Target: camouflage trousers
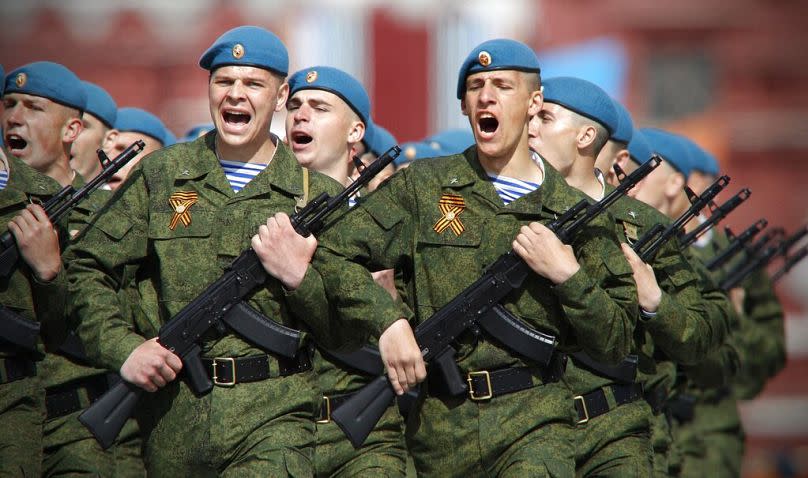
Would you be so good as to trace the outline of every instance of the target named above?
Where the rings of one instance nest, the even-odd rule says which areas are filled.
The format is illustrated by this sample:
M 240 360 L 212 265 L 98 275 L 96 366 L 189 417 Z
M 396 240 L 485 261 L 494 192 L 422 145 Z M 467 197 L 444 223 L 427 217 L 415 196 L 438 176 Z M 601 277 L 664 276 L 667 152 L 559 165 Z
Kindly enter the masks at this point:
M 707 476 L 716 477 L 740 477 L 745 435 L 740 420 L 736 399 L 730 395 L 715 403 L 698 402 L 695 406 L 693 420 L 686 423 L 679 423 L 674 426 L 674 440 L 681 451 L 682 461 L 680 476 L 685 477 Z
M 571 477 L 575 476 L 574 447 L 569 437 L 574 413 L 571 394 L 567 386 L 560 382 L 547 384 L 481 401 L 474 401 L 464 398 L 445 398 L 425 397 L 409 416 L 405 436 L 419 476 L 449 477 L 454 476 L 468 477 L 487 476 L 514 477 Z
M 42 432 L 45 415 L 45 393 L 39 377 L 29 377 L 0 385 L 0 477 L 39 477 L 41 473 L 42 449 Z
M 231 387 L 215 386 L 211 392 L 198 399 L 184 382 L 176 381 L 154 394 L 144 394 L 143 405 L 137 416 L 144 442 L 144 459 L 149 476 L 169 477 L 174 478 L 208 476 L 238 477 L 269 476 L 313 477 L 314 418 L 320 395 L 315 387 L 316 379 L 312 371 L 249 383 L 239 383 Z
M 679 464 L 672 464 L 671 461 L 679 461 L 674 455 L 673 444 L 673 439 L 669 419 L 665 413 L 660 413 L 652 417 L 651 425 L 651 443 L 653 450 L 653 475 L 658 478 L 663 478 L 671 476 L 671 467 L 679 468 Z
M 91 476 L 129 478 L 145 477 L 146 473 L 141 455 L 141 442 L 139 429 L 134 419 L 128 420 L 114 445 L 107 450 L 103 450 L 92 435 L 77 419 L 82 410 L 73 413 L 46 421 L 44 426 L 43 447 L 43 476 Z
M 571 440 L 575 445 L 576 453 L 576 477 L 649 477 L 652 473 L 653 449 L 651 443 L 651 420 L 653 416 L 649 405 L 643 399 L 634 402 L 621 405 L 570 430 Z
M 314 452 L 315 477 L 346 477 L 362 476 L 385 477 L 405 477 L 407 452 L 404 440 L 402 419 L 396 407 L 389 407 L 360 449 L 355 449 L 339 427 L 333 422 L 316 424 L 316 443 Z

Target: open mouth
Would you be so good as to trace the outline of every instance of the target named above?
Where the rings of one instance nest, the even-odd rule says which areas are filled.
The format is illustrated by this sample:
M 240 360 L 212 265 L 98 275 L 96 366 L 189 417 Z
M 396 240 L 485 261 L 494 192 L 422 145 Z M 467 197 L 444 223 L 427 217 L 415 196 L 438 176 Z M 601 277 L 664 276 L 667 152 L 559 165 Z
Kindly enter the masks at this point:
M 10 134 L 5 136 L 5 143 L 8 147 L 12 151 L 25 149 L 27 145 L 27 141 L 23 138 L 15 134 Z
M 224 111 L 222 116 L 226 124 L 237 126 L 245 125 L 249 123 L 252 117 L 248 114 L 243 112 L 228 111 Z
M 497 119 L 493 116 L 488 114 L 483 114 L 478 120 L 478 127 L 481 132 L 488 134 L 492 134 L 496 132 L 498 128 L 499 123 Z
M 301 132 L 293 132 L 292 135 L 292 143 L 295 145 L 306 145 L 312 142 L 313 138 L 309 135 L 305 133 Z

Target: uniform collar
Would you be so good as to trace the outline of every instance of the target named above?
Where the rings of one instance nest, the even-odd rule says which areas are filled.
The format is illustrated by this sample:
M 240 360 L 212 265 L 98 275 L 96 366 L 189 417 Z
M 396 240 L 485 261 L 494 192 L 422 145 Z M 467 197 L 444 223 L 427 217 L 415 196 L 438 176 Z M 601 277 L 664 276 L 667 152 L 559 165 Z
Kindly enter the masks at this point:
M 20 200 L 27 201 L 27 197 L 31 195 L 40 196 L 49 196 L 57 193 L 61 188 L 59 184 L 53 179 L 35 170 L 18 158 L 10 154 L 6 153 L 8 164 L 9 177 L 6 189 L 14 195 L 16 200 Z

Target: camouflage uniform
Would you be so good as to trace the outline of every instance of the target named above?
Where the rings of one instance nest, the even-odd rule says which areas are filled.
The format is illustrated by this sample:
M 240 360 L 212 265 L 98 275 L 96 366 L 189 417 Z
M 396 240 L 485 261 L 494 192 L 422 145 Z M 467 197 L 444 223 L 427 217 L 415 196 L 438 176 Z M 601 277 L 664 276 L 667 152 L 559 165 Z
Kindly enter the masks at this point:
M 565 377 L 576 396 L 602 392 L 607 401 L 610 411 L 580 424 L 573 434 L 576 448 L 577 472 L 579 476 L 647 476 L 651 474 L 652 450 L 662 451 L 666 445 L 665 432 L 652 436 L 651 426 L 656 422 L 654 413 L 659 414 L 661 406 L 659 395 L 666 395 L 673 381 L 675 370 L 674 361 L 692 363 L 696 362 L 708 352 L 717 348 L 727 333 L 727 313 L 729 302 L 715 287 L 709 288 L 678 249 L 674 240 L 668 242 L 662 247 L 652 263 L 656 277 L 663 291 L 662 300 L 655 316 L 638 320 L 634 353 L 639 357 L 637 384 L 642 383 L 645 393 L 657 408 L 653 412 L 640 393 L 629 403 L 617 406 L 614 395 L 616 390 L 638 389 L 590 369 L 573 358 Z M 608 211 L 616 219 L 618 236 L 630 245 L 656 223 L 667 225 L 670 221 L 662 214 L 645 204 L 628 197 L 622 197 Z
M 0 435 L 0 476 L 39 476 L 41 472 L 42 446 L 42 429 L 45 416 L 45 393 L 40 377 L 29 373 L 17 374 L 16 380 L 9 380 L 7 373 L 17 363 L 27 362 L 37 368 L 44 353 L 44 344 L 40 341 L 37 354 L 23 353 L 15 347 L 4 342 L 0 346 L 0 420 L 2 427 Z M 44 284 L 37 281 L 21 257 L 17 269 L 6 279 L 0 279 L 0 304 L 27 319 L 42 321 L 64 310 L 64 276 L 61 272 L 54 281 Z M 39 173 L 15 157 L 7 155 L 9 167 L 9 179 L 5 188 L 0 191 L 0 223 L 5 225 L 33 200 L 44 201 L 61 189 L 56 181 Z M 41 323 L 43 329 L 51 324 Z
M 107 390 L 115 375 L 107 375 L 106 370 L 90 367 L 82 353 L 82 347 L 77 347 L 77 355 L 58 350 L 49 351 L 42 364 L 42 380 L 46 390 L 46 399 L 48 414 L 44 425 L 43 446 L 43 475 L 48 476 L 57 476 L 67 473 L 75 473 L 104 476 L 132 477 L 145 476 L 145 470 L 141 456 L 141 441 L 136 422 L 132 418 L 128 421 L 115 444 L 108 450 L 103 450 L 89 431 L 78 420 L 78 415 L 94 400 Z M 101 208 L 111 196 L 111 191 L 99 189 L 74 208 L 71 214 L 68 228 L 70 237 L 75 237 Z M 80 340 L 66 328 L 52 332 L 58 343 L 63 343 L 68 337 L 80 345 Z M 120 290 L 121 306 L 130 309 L 126 293 Z M 73 187 L 78 188 L 85 184 L 78 174 Z M 64 318 L 61 323 L 68 325 Z
M 321 273 L 327 294 L 344 320 L 359 329 L 370 327 L 376 336 L 403 314 L 384 289 L 375 286 L 363 266 L 371 270 L 394 268 L 402 272 L 412 290 L 412 304 L 416 321 L 426 319 L 482 274 L 483 268 L 509 249 L 521 226 L 533 221 L 549 222 L 584 197 L 581 193 L 567 186 L 562 177 L 546 163 L 542 187 L 505 206 L 477 159 L 476 146 L 459 155 L 414 162 L 409 168 L 399 171 L 323 236 L 314 263 Z M 517 356 L 485 336 L 468 332 L 459 336 L 457 361 L 462 375 L 475 371 L 524 367 L 531 373 L 534 387 L 482 401 L 429 394 L 430 383 L 422 385 L 421 404 L 409 414 L 405 436 L 419 474 L 441 476 L 481 475 L 522 476 L 574 476 L 573 445 L 568 438 L 574 414 L 571 393 L 564 383 L 542 380 L 547 372 L 532 361 Z M 613 253 L 616 241 L 612 220 L 602 215 L 573 241 L 576 254 L 583 267 L 563 284 L 551 286 L 546 279 L 531 274 L 522 288 L 503 300 L 505 307 L 534 327 L 555 335 L 565 351 L 582 347 L 595 358 L 616 363 L 629 352 L 635 316 L 625 310 L 636 310 L 636 292 L 627 261 Z M 448 228 L 440 235 L 433 227 L 443 216 L 438 204 L 443 194 L 462 195 L 465 207 L 457 217 L 464 227 L 459 234 Z
M 287 147 L 275 138 L 278 145 L 270 164 L 238 193 L 234 193 L 216 157 L 214 131 L 192 142 L 174 145 L 145 157 L 130 177 L 69 251 L 75 259 L 69 265 L 68 274 L 73 314 L 81 318 L 78 330 L 92 362 L 109 370 L 119 370 L 131 351 L 221 275 L 225 267 L 248 246 L 259 225 L 276 211 L 291 213 L 304 191 L 303 172 Z M 144 437 L 144 459 L 149 473 L 161 476 L 218 473 L 224 476 L 251 474 L 266 476 L 311 476 L 312 472 L 313 417 L 319 399 L 313 372 L 282 373 L 282 369 L 305 370 L 305 362 L 290 362 L 267 354 L 236 335 L 211 332 L 201 343 L 203 357 L 259 357 L 267 360 L 269 379 L 226 387 L 217 387 L 199 399 L 183 380 L 176 380 L 154 394 L 144 394 L 137 419 Z M 325 305 L 320 276 L 310 268 L 300 287 L 291 293 L 284 291 L 279 282 L 272 280 L 248 298 L 250 304 L 271 319 L 291 327 L 302 327 L 293 311 Z M 122 316 L 109 284 L 120 284 L 126 265 L 139 265 L 138 276 L 153 282 L 158 300 L 158 316 L 145 314 L 150 323 L 135 327 L 130 318 Z M 194 192 L 198 201 L 187 209 L 191 221 L 178 221 L 173 231 L 169 226 L 178 210 L 172 208 L 168 198 L 179 191 Z M 310 183 L 312 196 L 322 192 L 337 193 L 341 186 L 324 176 L 312 173 Z

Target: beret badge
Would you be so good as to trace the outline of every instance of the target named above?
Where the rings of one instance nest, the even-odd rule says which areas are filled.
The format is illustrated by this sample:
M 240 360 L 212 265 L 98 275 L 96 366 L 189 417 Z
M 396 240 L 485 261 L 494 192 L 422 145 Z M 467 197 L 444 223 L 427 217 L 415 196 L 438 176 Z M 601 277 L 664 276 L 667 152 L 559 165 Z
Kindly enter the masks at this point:
M 486 51 L 481 51 L 478 55 L 478 60 L 481 66 L 486 67 L 490 65 L 492 61 L 492 58 L 490 54 Z
M 245 52 L 243 45 L 237 43 L 233 46 L 232 51 L 232 56 L 236 59 L 240 59 L 244 56 Z
M 307 73 L 305 78 L 307 83 L 312 83 L 316 80 L 318 75 L 316 70 L 312 70 Z
M 21 88 L 26 84 L 27 80 L 27 75 L 23 72 L 21 72 L 17 74 L 15 81 L 17 87 Z

